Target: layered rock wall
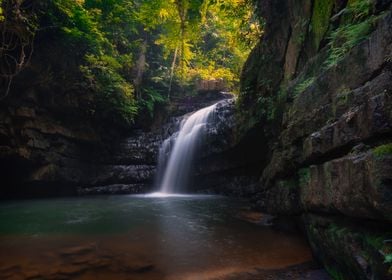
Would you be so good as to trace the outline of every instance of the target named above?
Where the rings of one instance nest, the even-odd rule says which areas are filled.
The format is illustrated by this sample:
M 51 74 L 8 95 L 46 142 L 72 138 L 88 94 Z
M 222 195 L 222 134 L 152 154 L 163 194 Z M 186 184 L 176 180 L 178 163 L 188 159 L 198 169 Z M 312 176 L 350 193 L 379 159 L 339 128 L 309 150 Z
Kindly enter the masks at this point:
M 250 56 L 244 68 L 238 114 L 241 128 L 239 135 L 247 135 L 247 129 L 257 127 L 266 136 L 260 144 L 265 149 L 259 153 L 262 169 L 257 188 L 258 205 L 270 213 L 278 215 L 299 215 L 303 217 L 304 227 L 316 255 L 327 267 L 332 275 L 339 275 L 345 279 L 388 279 L 392 272 L 390 257 L 392 250 L 391 238 L 392 192 L 392 20 L 391 1 L 318 1 L 271 1 L 257 1 L 260 14 L 265 20 L 265 35 Z

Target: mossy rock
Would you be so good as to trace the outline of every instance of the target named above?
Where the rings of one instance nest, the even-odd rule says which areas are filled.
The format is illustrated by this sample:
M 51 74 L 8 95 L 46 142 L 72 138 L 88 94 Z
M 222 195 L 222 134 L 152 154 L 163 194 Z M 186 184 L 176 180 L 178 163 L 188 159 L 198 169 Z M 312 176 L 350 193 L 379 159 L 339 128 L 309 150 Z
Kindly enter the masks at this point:
M 350 221 L 345 218 L 333 217 L 327 217 L 311 214 L 303 217 L 304 222 L 309 242 L 317 259 L 323 264 L 327 271 L 333 279 L 390 279 L 390 274 L 392 267 L 392 262 L 390 259 L 392 248 L 392 243 L 390 242 L 392 235 L 390 228 L 386 228 L 380 224 L 360 224 L 356 221 Z
M 332 14 L 333 9 L 335 1 L 331 0 L 315 0 L 314 4 L 313 13 L 311 21 L 310 30 L 309 30 L 312 37 L 312 44 L 315 51 L 319 49 L 321 41 L 322 41 L 329 27 L 329 21 Z

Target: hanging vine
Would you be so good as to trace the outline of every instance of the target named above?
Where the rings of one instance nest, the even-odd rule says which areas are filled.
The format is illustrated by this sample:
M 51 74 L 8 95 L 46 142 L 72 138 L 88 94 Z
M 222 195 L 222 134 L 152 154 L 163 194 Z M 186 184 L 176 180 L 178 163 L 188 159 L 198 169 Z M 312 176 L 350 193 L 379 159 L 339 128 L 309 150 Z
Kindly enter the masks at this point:
M 1 7 L 0 24 L 0 37 L 1 35 L 0 45 L 0 101 L 9 95 L 13 78 L 18 75 L 28 64 L 32 56 L 34 48 L 33 44 L 35 35 L 37 28 L 37 20 L 34 11 L 35 3 L 37 1 L 19 0 L 2 0 L 0 3 Z

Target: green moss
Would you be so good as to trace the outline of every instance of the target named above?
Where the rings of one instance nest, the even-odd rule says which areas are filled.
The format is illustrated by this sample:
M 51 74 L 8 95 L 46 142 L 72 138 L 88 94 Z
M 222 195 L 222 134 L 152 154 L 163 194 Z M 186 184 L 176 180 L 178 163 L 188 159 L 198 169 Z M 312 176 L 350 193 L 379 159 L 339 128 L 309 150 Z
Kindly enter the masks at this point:
M 329 162 L 328 162 L 323 165 L 324 181 L 325 194 L 328 195 L 324 198 L 330 200 L 331 200 L 334 195 L 334 191 L 333 184 L 332 179 L 333 181 L 333 176 L 334 172 L 332 170 L 332 164 Z
M 286 102 L 287 100 L 287 88 L 285 87 L 281 87 L 278 92 L 277 95 L 277 102 L 281 104 Z
M 313 45 L 316 51 L 319 49 L 320 43 L 324 37 L 328 29 L 330 16 L 331 16 L 334 3 L 334 1 L 330 0 L 315 0 L 311 22 L 311 33 L 313 40 Z
M 350 89 L 344 86 L 338 90 L 339 93 L 336 97 L 336 102 L 338 106 L 346 105 L 348 101 L 350 92 L 351 92 Z
M 390 143 L 388 144 L 382 145 L 377 147 L 374 149 L 373 150 L 373 154 L 377 157 L 381 157 L 387 155 L 392 155 L 392 143 Z
M 348 103 L 350 98 L 351 90 L 345 86 L 343 86 L 337 90 L 338 93 L 332 104 L 332 109 L 335 117 L 339 109 L 346 107 L 346 106 Z

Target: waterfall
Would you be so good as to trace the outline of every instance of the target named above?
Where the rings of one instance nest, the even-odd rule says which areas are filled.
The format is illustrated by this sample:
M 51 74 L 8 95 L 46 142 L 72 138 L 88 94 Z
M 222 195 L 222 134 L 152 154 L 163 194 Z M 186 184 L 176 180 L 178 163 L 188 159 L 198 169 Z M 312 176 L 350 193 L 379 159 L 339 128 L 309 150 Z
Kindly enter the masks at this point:
M 179 131 L 168 138 L 164 141 L 160 149 L 159 155 L 158 172 L 158 177 L 161 193 L 169 193 L 182 192 L 185 190 L 188 183 L 192 161 L 205 135 L 207 125 L 213 115 L 216 105 L 217 104 L 204 108 L 194 113 L 186 119 L 182 121 Z

